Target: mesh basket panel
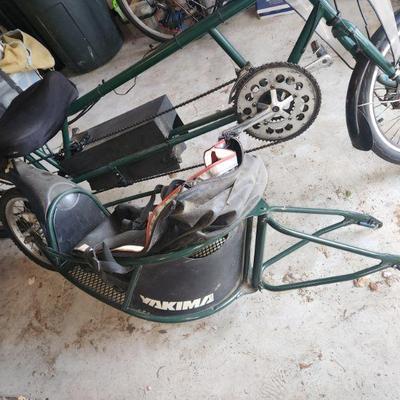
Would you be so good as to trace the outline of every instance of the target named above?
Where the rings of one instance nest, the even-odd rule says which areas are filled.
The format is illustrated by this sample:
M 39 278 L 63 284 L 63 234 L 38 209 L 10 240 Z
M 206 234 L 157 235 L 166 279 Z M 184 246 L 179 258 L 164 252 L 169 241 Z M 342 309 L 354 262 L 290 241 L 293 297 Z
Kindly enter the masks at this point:
M 206 247 L 191 255 L 189 258 L 195 259 L 202 258 L 206 257 L 214 253 L 220 249 L 222 247 L 226 240 L 228 236 L 219 239 L 213 243 Z
M 117 306 L 122 306 L 125 300 L 126 294 L 117 290 L 103 281 L 100 276 L 93 272 L 88 271 L 79 266 L 76 266 L 67 273 L 69 279 L 81 286 L 86 290 L 94 293 L 102 297 L 106 301 Z

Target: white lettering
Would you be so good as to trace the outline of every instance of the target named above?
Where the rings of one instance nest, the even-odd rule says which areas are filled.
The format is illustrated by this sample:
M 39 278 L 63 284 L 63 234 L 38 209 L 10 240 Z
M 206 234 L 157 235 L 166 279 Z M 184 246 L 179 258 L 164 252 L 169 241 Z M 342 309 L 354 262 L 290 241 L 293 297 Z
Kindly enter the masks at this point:
M 140 295 L 142 302 L 150 307 L 166 311 L 175 311 L 190 310 L 202 307 L 215 301 L 213 292 L 212 294 L 208 295 L 203 298 L 200 298 L 192 300 L 182 301 L 172 301 L 174 302 L 162 301 L 153 299 Z
M 141 298 L 143 303 L 147 305 L 148 305 L 151 300 L 151 299 L 145 297 L 141 295 L 140 296 Z
M 177 303 L 175 302 L 168 302 L 164 301 L 162 304 L 162 310 L 175 311 L 175 308 L 174 308 Z
M 199 308 L 201 305 L 201 300 L 200 298 L 192 301 L 187 301 L 183 302 L 183 305 L 182 310 L 187 310 L 195 308 Z
M 201 307 L 203 306 L 211 303 L 214 302 L 214 294 L 209 294 L 211 295 L 206 296 L 201 303 Z

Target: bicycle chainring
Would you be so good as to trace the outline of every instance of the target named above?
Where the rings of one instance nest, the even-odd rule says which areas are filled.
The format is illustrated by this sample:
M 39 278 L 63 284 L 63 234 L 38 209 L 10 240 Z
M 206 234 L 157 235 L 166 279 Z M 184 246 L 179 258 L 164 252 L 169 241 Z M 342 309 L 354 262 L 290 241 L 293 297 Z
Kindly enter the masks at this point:
M 258 139 L 266 141 L 287 140 L 299 135 L 309 128 L 315 120 L 319 112 L 321 104 L 321 91 L 315 78 L 306 70 L 298 65 L 284 62 L 268 63 L 256 68 L 252 68 L 238 80 L 233 96 L 239 123 L 252 118 L 258 113 L 269 108 L 274 115 L 266 120 L 256 124 L 245 132 Z

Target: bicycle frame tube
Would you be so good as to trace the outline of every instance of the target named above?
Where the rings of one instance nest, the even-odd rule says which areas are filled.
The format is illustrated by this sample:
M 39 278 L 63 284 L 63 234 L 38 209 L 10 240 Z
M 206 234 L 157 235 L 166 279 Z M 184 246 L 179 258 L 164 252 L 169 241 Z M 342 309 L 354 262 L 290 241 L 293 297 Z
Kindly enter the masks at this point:
M 308 0 L 314 7 L 299 37 L 289 58 L 289 62 L 298 63 L 318 25 L 323 18 L 328 26 L 332 26 L 332 31 L 334 36 L 343 46 L 347 50 L 356 58 L 358 53 L 361 52 L 383 71 L 390 79 L 395 79 L 400 83 L 400 78 L 396 76 L 396 69 L 380 52 L 372 43 L 354 24 L 340 16 L 329 0 Z
M 193 41 L 208 33 L 213 39 L 236 64 L 241 68 L 247 64 L 246 60 L 234 47 L 222 33 L 218 31 L 217 26 L 247 8 L 255 4 L 256 0 L 234 0 L 208 17 L 189 28 L 173 39 L 161 45 L 153 52 L 129 68 L 99 86 L 74 102 L 69 111 L 69 115 L 73 115 L 94 103 L 113 90 L 149 69 Z M 350 22 L 341 18 L 329 0 L 308 0 L 314 7 L 289 57 L 289 62 L 298 63 L 319 23 L 323 20 L 330 26 L 337 40 L 355 57 L 360 50 L 370 59 L 389 77 L 393 78 L 396 74 L 396 69 L 384 58 L 373 44 Z M 76 183 L 101 175 L 124 165 L 144 159 L 166 148 L 201 135 L 224 125 L 235 121 L 234 112 L 223 114 L 215 114 L 200 120 L 191 123 L 172 132 L 168 140 L 163 144 L 123 158 L 111 164 L 87 173 L 75 178 Z M 63 142 L 65 157 L 71 157 L 68 123 L 63 127 Z M 395 78 L 400 82 L 400 76 Z
M 229 3 L 221 9 L 195 24 L 169 41 L 161 45 L 154 51 L 131 67 L 120 73 L 110 80 L 103 83 L 96 88 L 74 102 L 70 108 L 69 115 L 72 115 L 84 109 L 100 99 L 100 98 L 109 93 L 128 81 L 134 78 L 165 59 L 198 38 L 208 33 L 233 60 L 239 67 L 243 67 L 247 62 L 233 46 L 216 28 L 219 25 L 250 6 L 255 4 L 256 0 L 236 0 Z
M 98 101 L 104 96 L 116 89 L 125 83 L 141 74 L 195 40 L 208 33 L 221 48 L 236 64 L 239 68 L 243 68 L 247 63 L 246 59 L 235 48 L 222 33 L 218 31 L 217 26 L 247 8 L 256 3 L 256 0 L 236 0 L 231 2 L 211 15 L 180 34 L 173 39 L 161 45 L 147 56 L 129 68 L 123 71 L 111 79 L 102 83 L 98 87 L 76 100 L 71 106 L 68 115 L 71 116 L 85 109 L 92 104 Z M 70 147 L 71 142 L 68 130 L 68 122 L 63 126 L 63 146 L 66 159 L 71 156 Z
M 305 51 L 307 46 L 316 30 L 318 25 L 323 17 L 324 16 L 322 7 L 319 2 L 319 4 L 315 5 L 295 45 L 289 57 L 288 62 L 294 63 L 298 64 L 302 56 Z

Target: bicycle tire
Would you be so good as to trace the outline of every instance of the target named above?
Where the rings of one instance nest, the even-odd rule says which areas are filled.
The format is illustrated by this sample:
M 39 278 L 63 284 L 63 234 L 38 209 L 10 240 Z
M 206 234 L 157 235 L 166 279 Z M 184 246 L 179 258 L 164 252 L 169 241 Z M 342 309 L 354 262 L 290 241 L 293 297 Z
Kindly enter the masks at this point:
M 118 5 L 128 21 L 138 29 L 144 34 L 154 40 L 160 42 L 164 42 L 172 39 L 174 35 L 163 34 L 163 33 L 153 29 L 149 27 L 144 23 L 141 20 L 133 11 L 126 0 L 117 0 Z

